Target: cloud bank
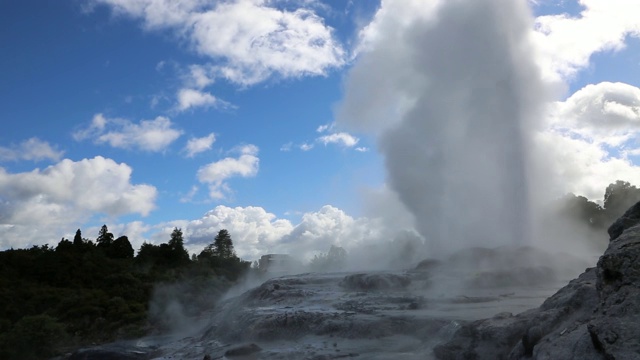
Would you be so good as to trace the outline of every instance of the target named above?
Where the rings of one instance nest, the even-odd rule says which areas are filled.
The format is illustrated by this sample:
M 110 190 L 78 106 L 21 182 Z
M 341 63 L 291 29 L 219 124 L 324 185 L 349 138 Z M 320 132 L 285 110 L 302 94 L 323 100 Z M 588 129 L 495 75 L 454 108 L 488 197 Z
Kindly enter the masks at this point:
M 69 232 L 68 228 L 87 221 L 94 214 L 103 214 L 114 217 L 126 214 L 148 215 L 155 207 L 157 191 L 154 186 L 143 184 L 134 184 L 130 182 L 132 170 L 128 165 L 98 156 L 94 158 L 77 161 L 65 159 L 42 170 L 37 169 L 30 172 L 10 173 L 0 167 L 0 237 L 4 247 L 13 246 L 22 247 L 35 239 L 53 241 L 63 234 Z

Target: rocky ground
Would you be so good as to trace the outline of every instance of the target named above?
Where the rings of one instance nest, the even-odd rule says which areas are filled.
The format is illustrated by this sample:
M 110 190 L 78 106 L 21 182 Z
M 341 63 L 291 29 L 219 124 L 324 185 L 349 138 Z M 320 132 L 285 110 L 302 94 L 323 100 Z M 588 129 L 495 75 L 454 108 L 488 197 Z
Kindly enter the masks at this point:
M 378 359 L 498 360 L 502 359 L 625 360 L 640 359 L 640 203 L 631 209 L 610 228 L 611 242 L 596 264 L 567 284 L 567 269 L 578 269 L 582 263 L 566 254 L 550 254 L 532 248 L 470 249 L 455 254 L 444 261 L 425 260 L 409 271 L 312 274 L 293 275 L 275 278 L 219 304 L 210 312 L 194 319 L 188 333 L 152 337 L 82 350 L 64 357 L 71 360 L 147 359 L 166 360 L 170 359 L 201 360 L 224 359 L 311 359 L 316 360 L 349 358 Z
M 538 305 L 561 286 L 561 274 L 550 267 L 549 255 L 531 248 L 493 250 L 471 249 L 456 254 L 445 261 L 426 260 L 410 271 L 303 274 L 275 278 L 219 304 L 210 312 L 192 320 L 191 332 L 159 337 L 150 337 L 127 343 L 112 344 L 76 352 L 68 359 L 204 359 L 206 355 L 211 359 L 334 359 L 354 357 L 365 359 L 434 359 L 433 347 L 451 338 L 467 321 L 479 319 L 498 313 L 517 313 Z
M 444 360 L 556 359 L 577 360 L 627 360 L 640 359 L 640 202 L 630 209 L 609 228 L 610 244 L 595 268 L 590 268 L 547 300 L 538 308 L 516 315 L 505 314 L 469 323 L 461 327 L 450 341 L 437 346 L 434 351 L 437 359 Z

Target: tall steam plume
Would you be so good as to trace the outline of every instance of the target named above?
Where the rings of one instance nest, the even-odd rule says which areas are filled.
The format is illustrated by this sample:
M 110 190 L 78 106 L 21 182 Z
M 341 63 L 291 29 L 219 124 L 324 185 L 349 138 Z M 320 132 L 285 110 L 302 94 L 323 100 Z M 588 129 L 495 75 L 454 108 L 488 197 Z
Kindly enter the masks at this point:
M 544 97 L 544 87 L 533 58 L 534 51 L 527 40 L 533 24 L 525 0 L 447 0 L 446 1 L 384 2 L 373 23 L 363 31 L 363 51 L 347 82 L 345 101 L 339 113 L 339 120 L 353 127 L 375 131 L 384 157 L 388 183 L 414 217 L 416 228 L 427 241 L 432 251 L 448 251 L 470 246 L 491 246 L 528 243 L 530 235 L 530 140 Z

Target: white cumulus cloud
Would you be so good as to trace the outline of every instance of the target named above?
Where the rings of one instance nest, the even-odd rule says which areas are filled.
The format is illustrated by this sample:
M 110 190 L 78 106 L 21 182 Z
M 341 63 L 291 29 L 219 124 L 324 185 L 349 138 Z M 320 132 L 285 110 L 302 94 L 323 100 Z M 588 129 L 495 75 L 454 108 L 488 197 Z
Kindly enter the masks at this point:
M 328 251 L 331 245 L 341 246 L 357 255 L 368 251 L 367 246 L 393 239 L 394 234 L 378 220 L 365 217 L 354 218 L 338 208 L 328 205 L 321 207 L 318 211 L 304 213 L 299 223 L 294 225 L 289 220 L 280 218 L 261 207 L 250 206 L 246 207 L 229 207 L 220 205 L 205 213 L 200 219 L 190 220 L 179 220 L 159 225 L 160 233 L 153 237 L 156 243 L 166 242 L 173 226 L 181 227 L 184 232 L 187 246 L 192 253 L 198 253 L 207 245 L 212 243 L 219 230 L 227 229 L 232 237 L 235 249 L 239 257 L 249 260 L 257 260 L 262 255 L 273 253 L 289 254 L 302 261 L 307 261 L 316 254 Z M 375 263 L 367 266 L 374 267 Z
M 215 79 L 211 74 L 211 69 L 205 66 L 195 64 L 188 67 L 188 72 L 184 76 L 184 80 L 187 85 L 193 88 L 202 89 L 214 83 Z
M 378 220 L 367 218 L 353 218 L 342 210 L 326 204 L 319 211 L 306 213 L 302 216 L 302 220 L 291 232 L 281 239 L 276 249 L 281 252 L 288 252 L 304 259 L 309 259 L 315 254 L 327 251 L 331 245 L 343 247 L 348 250 L 353 250 L 368 243 L 372 243 L 381 239 L 386 230 Z
M 179 111 L 185 111 L 189 109 L 200 107 L 207 108 L 207 107 L 220 108 L 228 108 L 233 106 L 225 101 L 217 98 L 210 93 L 194 89 L 189 89 L 185 88 L 180 90 L 177 95 L 177 100 L 178 102 L 177 107 Z
M 601 83 L 588 85 L 573 94 L 565 101 L 556 103 L 552 117 L 552 126 L 559 130 L 572 133 L 588 140 L 613 146 L 620 146 L 628 140 L 636 138 L 640 132 L 640 89 L 630 84 L 603 82 Z
M 189 139 L 184 149 L 187 153 L 187 157 L 192 157 L 199 153 L 207 151 L 212 149 L 213 144 L 215 141 L 215 133 L 211 133 L 204 137 L 197 138 L 193 138 Z
M 126 164 L 98 156 L 94 158 L 75 161 L 65 159 L 42 170 L 38 169 L 29 172 L 11 173 L 0 167 L 0 246 L 5 247 L 12 246 L 21 247 L 31 244 L 57 241 L 60 234 L 66 233 L 76 224 L 85 221 L 94 214 L 102 214 L 113 216 L 136 213 L 144 216 L 154 209 L 157 191 L 154 186 L 143 184 L 131 184 L 132 169 Z
M 292 231 L 293 226 L 287 219 L 279 219 L 273 214 L 260 207 L 237 207 L 233 208 L 220 205 L 204 214 L 202 218 L 187 222 L 184 228 L 189 247 L 195 252 L 201 251 L 207 245 L 212 243 L 219 230 L 227 229 L 232 236 L 237 254 L 246 259 L 256 259 L 267 253 L 276 251 L 275 247 L 280 239 Z
M 353 147 L 359 142 L 358 138 L 352 135 L 345 132 L 338 132 L 340 133 L 335 133 L 328 135 L 321 136 L 317 140 L 325 145 L 330 144 L 337 144 L 346 147 Z
M 333 35 L 333 29 L 324 24 L 323 20 L 310 8 L 301 2 L 296 10 L 277 9 L 272 1 L 262 0 L 242 0 L 207 2 L 197 0 L 183 1 L 155 0 L 96 0 L 96 3 L 106 4 L 113 9 L 114 13 L 141 19 L 146 29 L 150 31 L 165 29 L 172 29 L 181 35 L 196 52 L 214 60 L 217 75 L 238 84 L 249 85 L 263 81 L 274 75 L 287 78 L 293 78 L 308 75 L 324 75 L 329 69 L 344 65 L 344 51 Z
M 74 139 L 78 141 L 87 139 L 91 139 L 98 144 L 106 143 L 113 147 L 126 149 L 135 148 L 145 151 L 156 152 L 163 151 L 182 135 L 183 132 L 173 127 L 173 123 L 166 117 L 159 116 L 152 120 L 143 120 L 138 123 L 134 123 L 128 120 L 119 118 L 107 118 L 102 114 L 95 114 L 90 125 L 73 133 Z
M 602 199 L 606 186 L 618 180 L 628 181 L 634 184 L 640 184 L 640 167 L 631 161 L 630 156 L 637 156 L 640 145 L 637 140 L 640 133 L 640 89 L 629 84 L 605 82 L 593 85 L 588 85 L 576 92 L 564 101 L 555 103 L 551 110 L 549 121 L 549 128 L 540 134 L 537 139 L 537 146 L 551 165 L 551 169 L 564 187 L 559 192 L 568 191 L 596 200 Z
M 64 152 L 51 145 L 47 142 L 34 137 L 17 144 L 7 147 L 0 146 L 0 161 L 16 161 L 20 160 L 37 161 L 47 160 L 58 161 L 62 158 Z
M 258 148 L 254 145 L 245 145 L 238 149 L 240 156 L 236 158 L 230 157 L 208 164 L 200 168 L 197 173 L 197 177 L 200 182 L 209 186 L 209 194 L 212 199 L 221 199 L 225 197 L 225 193 L 229 192 L 230 190 L 226 182 L 229 178 L 236 177 L 253 177 L 257 175 L 259 167 Z
M 579 71 L 589 66 L 591 56 L 596 53 L 607 51 L 616 52 L 626 47 L 627 36 L 640 37 L 640 2 L 624 0 L 579 0 L 582 10 L 578 16 L 571 16 L 567 14 L 559 14 L 540 16 L 535 19 L 535 31 L 531 35 L 540 51 L 538 58 L 545 77 L 552 80 L 561 80 L 575 76 Z

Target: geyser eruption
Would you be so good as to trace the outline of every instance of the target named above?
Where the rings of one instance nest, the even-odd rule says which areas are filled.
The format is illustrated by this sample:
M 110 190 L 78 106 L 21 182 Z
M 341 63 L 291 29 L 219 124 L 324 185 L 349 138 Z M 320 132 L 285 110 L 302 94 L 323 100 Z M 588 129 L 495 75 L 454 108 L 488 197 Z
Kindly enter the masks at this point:
M 533 48 L 528 44 L 532 21 L 525 1 L 503 0 L 449 0 L 437 2 L 415 2 L 384 2 L 372 25 L 363 31 L 365 48 L 347 83 L 346 99 L 339 115 L 342 122 L 364 129 L 376 128 L 386 167 L 388 183 L 415 218 L 416 228 L 426 239 L 431 251 L 450 251 L 470 246 L 490 246 L 527 243 L 530 236 L 530 137 L 544 97 L 543 84 L 533 58 Z

